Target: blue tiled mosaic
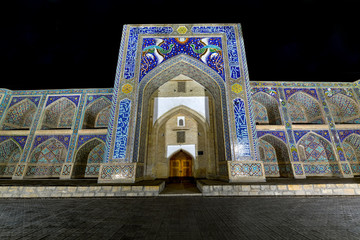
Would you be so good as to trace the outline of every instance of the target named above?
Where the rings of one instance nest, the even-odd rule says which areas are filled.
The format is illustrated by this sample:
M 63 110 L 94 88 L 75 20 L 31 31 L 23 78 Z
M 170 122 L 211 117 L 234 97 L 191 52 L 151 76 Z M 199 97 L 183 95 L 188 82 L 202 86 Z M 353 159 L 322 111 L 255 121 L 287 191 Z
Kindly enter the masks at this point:
M 27 138 L 27 136 L 0 136 L 0 143 L 5 141 L 9 139 L 12 139 L 16 141 L 21 147 L 23 149 L 25 145 Z
M 238 98 L 233 101 L 234 107 L 235 122 L 236 130 L 237 142 L 237 146 L 235 147 L 236 159 L 239 160 L 238 157 L 245 156 L 251 156 L 250 150 L 250 146 L 247 127 L 246 114 L 245 105 L 243 100 L 239 98 Z
M 119 114 L 116 131 L 115 136 L 115 141 L 113 157 L 115 159 L 121 159 L 125 158 L 127 143 L 128 132 L 129 122 L 130 113 L 131 101 L 128 99 L 122 99 L 124 100 L 120 101 Z
M 125 61 L 124 76 L 125 79 L 130 79 L 134 77 L 135 67 L 135 61 L 137 53 L 137 47 L 139 34 L 168 34 L 172 32 L 174 30 L 170 27 L 134 27 L 129 29 L 129 39 L 127 52 Z
M 46 105 L 47 106 L 61 98 L 66 98 L 73 102 L 75 105 L 76 106 L 78 105 L 80 97 L 79 95 L 68 95 L 70 96 L 64 95 L 59 95 L 55 96 L 49 96 L 47 100 Z
M 34 103 L 37 108 L 38 105 L 41 97 L 39 96 L 20 96 L 18 97 L 13 97 L 10 102 L 9 107 L 13 106 L 13 105 L 18 103 L 25 99 L 27 99 Z
M 163 62 L 171 58 L 180 54 L 185 54 L 201 61 L 213 69 L 225 80 L 225 74 L 222 53 L 222 47 L 221 38 L 144 38 L 142 46 L 142 50 L 141 67 L 139 81 L 151 70 Z
M 237 42 L 235 30 L 234 26 L 197 26 L 192 28 L 192 32 L 197 33 L 225 33 L 226 37 L 226 41 L 228 50 L 228 56 L 229 66 L 231 78 L 236 79 L 240 78 L 241 74 L 239 63 L 239 56 L 237 48 Z

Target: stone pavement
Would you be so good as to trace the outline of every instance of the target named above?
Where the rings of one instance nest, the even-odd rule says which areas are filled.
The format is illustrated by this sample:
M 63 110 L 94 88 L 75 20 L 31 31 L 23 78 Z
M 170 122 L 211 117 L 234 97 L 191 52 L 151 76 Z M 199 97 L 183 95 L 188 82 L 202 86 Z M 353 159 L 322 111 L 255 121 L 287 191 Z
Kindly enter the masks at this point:
M 132 184 L 99 184 L 96 179 L 90 180 L 73 179 L 69 180 L 42 179 L 24 180 L 0 180 L 0 198 L 57 198 L 62 197 L 66 198 L 71 197 L 120 197 L 127 196 L 131 197 L 156 196 L 178 196 L 179 194 L 187 196 L 286 196 L 347 195 L 354 195 L 360 196 L 360 178 L 343 179 L 339 178 L 316 179 L 312 178 L 300 180 L 287 178 L 267 179 L 267 182 L 255 183 L 231 183 L 220 181 L 205 179 L 198 179 L 193 182 L 171 183 L 161 179 L 157 180 L 142 181 Z
M 360 198 L 351 196 L 343 197 L 332 197 L 217 197 L 160 197 L 138 198 L 110 198 L 16 199 L 0 199 L 0 239 L 4 240 L 9 239 L 110 239 L 134 240 L 165 239 L 177 240 L 206 239 L 206 240 L 219 239 L 223 240 L 258 239 L 360 239 Z

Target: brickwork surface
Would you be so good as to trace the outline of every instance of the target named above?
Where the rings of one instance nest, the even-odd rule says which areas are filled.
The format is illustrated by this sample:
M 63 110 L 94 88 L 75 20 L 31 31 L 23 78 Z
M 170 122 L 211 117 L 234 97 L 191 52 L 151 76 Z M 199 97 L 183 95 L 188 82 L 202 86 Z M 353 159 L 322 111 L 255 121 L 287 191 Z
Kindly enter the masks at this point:
M 239 184 L 234 184 L 211 180 L 201 180 L 197 181 L 197 186 L 204 196 L 292 196 L 296 195 L 301 196 L 328 195 L 360 195 L 360 183 L 358 183 L 358 179 L 344 179 L 324 180 L 289 181 L 270 181 L 265 183 Z
M 126 196 L 130 197 L 141 196 L 157 196 L 164 188 L 165 182 L 160 180 L 154 181 L 146 181 L 136 184 L 115 184 L 111 185 L 105 184 L 97 184 L 96 181 L 61 181 L 57 180 L 57 181 L 36 180 L 28 181 L 14 181 L 14 183 L 7 181 L 0 181 L 0 198 L 43 198 L 54 197 L 58 198 L 63 197 L 113 197 Z
M 74 198 L 54 199 L 0 199 L 0 240 L 14 239 L 122 239 L 135 240 L 164 239 L 179 240 L 204 239 L 208 240 L 217 239 L 225 240 L 252 239 L 360 239 L 360 197 L 280 197 L 276 198 L 256 197 L 166 197 L 138 198 L 86 198 L 78 199 Z

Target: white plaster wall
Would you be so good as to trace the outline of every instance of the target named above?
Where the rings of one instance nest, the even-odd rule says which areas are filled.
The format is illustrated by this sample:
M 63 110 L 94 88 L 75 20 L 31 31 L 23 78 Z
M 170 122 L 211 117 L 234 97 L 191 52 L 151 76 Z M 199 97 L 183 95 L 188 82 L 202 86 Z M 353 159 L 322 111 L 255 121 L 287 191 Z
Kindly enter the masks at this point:
M 192 155 L 193 158 L 196 159 L 196 149 L 195 144 L 190 144 L 186 145 L 167 145 L 167 158 L 168 158 L 174 153 L 180 150 L 184 150 Z
M 201 97 L 155 97 L 154 100 L 154 106 L 153 125 L 157 119 L 170 110 L 179 106 L 185 106 L 199 113 L 200 114 L 209 122 L 209 110 L 208 97 L 204 96 L 199 96 Z

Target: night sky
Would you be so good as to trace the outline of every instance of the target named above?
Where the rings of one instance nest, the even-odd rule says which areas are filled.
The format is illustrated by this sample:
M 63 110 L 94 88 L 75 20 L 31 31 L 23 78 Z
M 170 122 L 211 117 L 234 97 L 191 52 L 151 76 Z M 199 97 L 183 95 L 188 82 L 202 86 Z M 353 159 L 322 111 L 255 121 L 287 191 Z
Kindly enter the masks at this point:
M 0 87 L 14 90 L 29 89 L 106 88 L 113 87 L 116 66 L 123 24 L 150 23 L 241 23 L 244 36 L 250 79 L 265 81 L 354 81 L 360 79 L 360 18 L 358 1 L 290 1 L 251 0 L 245 1 L 185 1 L 154 1 L 118 0 L 114 1 L 96 0 L 73 0 L 21 1 L 11 0 L 1 6 L 0 38 L 1 74 Z

